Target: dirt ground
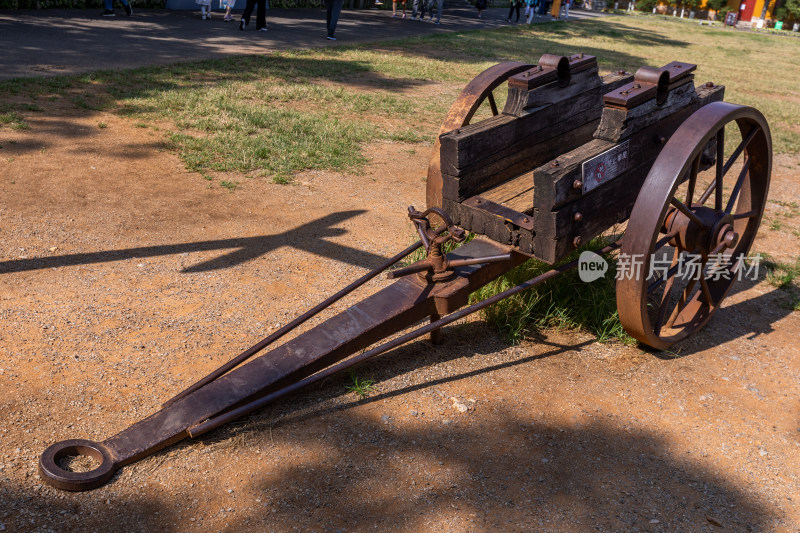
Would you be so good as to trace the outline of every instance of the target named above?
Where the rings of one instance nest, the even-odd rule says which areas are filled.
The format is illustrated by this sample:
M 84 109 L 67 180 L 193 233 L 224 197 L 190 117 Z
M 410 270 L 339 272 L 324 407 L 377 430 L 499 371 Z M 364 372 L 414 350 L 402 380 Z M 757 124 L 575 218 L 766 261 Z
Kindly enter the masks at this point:
M 799 314 L 788 309 L 789 295 L 763 281 L 741 283 L 709 325 L 669 355 L 595 341 L 588 335 L 558 332 L 511 347 L 477 317 L 447 328 L 443 346 L 417 341 L 358 368 L 357 375 L 376 379 L 377 390 L 364 401 L 345 391 L 348 376 L 336 377 L 246 419 L 121 469 L 110 483 L 90 493 L 64 493 L 42 483 L 37 472 L 38 455 L 50 444 L 68 438 L 106 439 L 160 408 L 161 402 L 408 244 L 412 232 L 404 214 L 408 204 L 423 206 L 428 149 L 384 142 L 369 147 L 371 164 L 360 174 L 307 172 L 285 187 L 260 178 L 217 175 L 212 183 L 184 169 L 177 157 L 162 148 L 161 134 L 110 114 L 81 115 L 55 107 L 30 119 L 30 130 L 0 129 L 0 512 L 0 531 L 717 531 L 800 531 L 800 404 Z M 800 159 L 777 158 L 767 219 L 784 216 L 780 203 L 798 199 Z M 785 217 L 780 231 L 765 222 L 755 248 L 787 261 L 799 255 L 797 218 Z M 378 279 L 333 311 L 389 283 Z M 241 182 L 233 193 L 218 185 L 223 178 Z

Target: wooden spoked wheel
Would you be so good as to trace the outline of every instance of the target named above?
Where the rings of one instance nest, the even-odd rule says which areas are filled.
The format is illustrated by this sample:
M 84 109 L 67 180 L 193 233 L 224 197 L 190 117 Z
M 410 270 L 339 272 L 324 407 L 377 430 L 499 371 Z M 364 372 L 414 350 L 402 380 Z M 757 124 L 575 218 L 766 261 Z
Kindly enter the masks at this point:
M 769 187 L 772 154 L 770 133 L 764 116 L 753 108 L 722 102 L 716 102 L 703 107 L 689 117 L 667 142 L 651 169 L 634 205 L 623 240 L 618 266 L 617 299 L 620 320 L 628 333 L 640 341 L 658 349 L 665 349 L 703 327 L 720 306 L 735 281 L 741 277 L 743 262 L 749 251 L 761 221 Z
M 488 105 L 493 115 L 500 114 L 493 94 L 494 90 L 507 81 L 509 77 L 529 69 L 534 66 L 517 62 L 504 62 L 488 68 L 472 80 L 463 90 L 458 98 L 451 107 L 439 131 L 439 135 L 464 126 L 468 125 L 476 113 L 484 103 Z M 428 208 L 442 206 L 442 188 L 443 184 L 440 163 L 440 143 L 437 135 L 432 156 L 429 165 L 426 184 L 426 199 Z

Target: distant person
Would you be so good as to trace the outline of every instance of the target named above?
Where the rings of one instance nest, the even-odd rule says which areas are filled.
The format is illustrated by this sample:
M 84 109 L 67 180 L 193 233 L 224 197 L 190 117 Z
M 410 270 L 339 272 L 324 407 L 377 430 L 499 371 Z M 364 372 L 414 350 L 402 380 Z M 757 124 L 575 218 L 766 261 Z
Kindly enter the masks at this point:
M 397 6 L 398 0 L 395 0 L 393 0 L 392 5 L 392 17 L 397 17 Z M 402 18 L 406 18 L 406 0 L 400 0 L 402 3 Z
M 511 17 L 515 9 L 516 11 L 516 18 L 515 23 L 519 23 L 520 13 L 521 8 L 523 0 L 510 0 L 510 6 L 508 14 L 506 21 L 511 24 Z
M 476 4 L 477 14 L 478 18 L 482 18 L 482 12 L 487 8 L 487 4 L 488 4 L 487 0 L 476 0 Z
M 256 31 L 267 32 L 266 23 L 266 10 L 269 8 L 267 0 L 247 0 L 246 6 L 241 18 L 239 28 L 243 30 L 249 25 L 250 19 L 253 10 L 257 5 L 256 26 Z
M 202 20 L 210 19 L 210 10 L 211 0 L 195 0 L 196 4 L 200 5 L 201 12 L 201 16 Z
M 561 0 L 553 0 L 551 10 L 550 8 L 550 13 L 554 20 L 559 20 L 561 8 Z
M 339 16 L 343 6 L 343 0 L 325 0 L 326 10 L 327 31 L 327 35 L 326 39 L 334 41 L 336 40 L 335 31 L 338 21 Z
M 433 21 L 435 25 L 439 25 L 440 23 L 444 0 L 428 0 L 429 21 Z M 434 21 L 433 14 L 433 4 L 435 1 L 437 9 L 436 12 L 436 20 Z
M 220 9 L 225 8 L 226 12 L 224 16 L 224 21 L 228 22 L 234 20 L 231 14 L 231 10 L 235 7 L 236 0 L 220 0 Z
M 527 23 L 531 24 L 534 18 L 538 16 L 537 11 L 539 4 L 540 0 L 526 0 L 526 7 Z
M 426 8 L 429 0 L 414 0 L 412 6 L 412 20 L 424 20 Z
M 573 0 L 563 0 L 562 9 L 563 14 L 564 12 L 564 20 L 568 20 L 569 16 L 569 11 L 572 4 Z
M 101 16 L 108 17 L 114 17 L 117 15 L 113 9 L 113 0 L 105 0 L 104 5 L 104 11 Z M 127 16 L 131 16 L 133 11 L 130 5 L 127 0 L 121 0 L 126 14 Z

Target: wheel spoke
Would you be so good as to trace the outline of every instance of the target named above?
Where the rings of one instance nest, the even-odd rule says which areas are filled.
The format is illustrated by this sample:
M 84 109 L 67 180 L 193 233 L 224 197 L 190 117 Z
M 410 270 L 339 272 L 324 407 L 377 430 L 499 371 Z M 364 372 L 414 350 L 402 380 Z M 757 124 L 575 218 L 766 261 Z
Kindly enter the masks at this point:
M 742 152 L 749 144 L 759 130 L 757 127 L 754 127 L 737 147 L 733 152 L 725 164 L 723 170 L 723 175 L 726 174 L 735 161 Z
M 664 291 L 662 295 L 661 302 L 656 321 L 655 330 L 655 334 L 659 335 L 664 320 L 675 278 L 674 274 L 669 276 L 669 271 L 667 272 L 668 277 Z M 670 271 L 677 269 L 680 252 L 677 247 L 674 253 Z
M 707 201 L 711 194 L 715 189 L 716 181 L 712 181 L 709 185 L 705 190 L 698 200 L 698 205 L 704 205 L 706 201 Z
M 701 282 L 702 291 L 706 299 L 706 301 L 710 307 L 714 307 L 715 305 L 711 296 L 710 289 L 707 282 L 706 278 L 701 273 L 700 284 Z
M 648 286 L 647 290 L 648 294 L 652 293 L 655 290 L 663 283 L 664 283 L 665 279 L 671 279 L 674 275 L 678 268 L 676 264 L 668 270 L 665 277 L 661 277 L 657 280 L 653 282 Z
M 489 102 L 491 109 L 493 115 L 498 115 L 499 113 L 494 97 L 492 92 L 490 92 L 487 98 Z
M 673 232 L 669 234 L 668 234 L 664 237 L 658 241 L 656 243 L 654 247 L 653 252 L 657 251 L 658 250 L 664 246 L 677 235 L 677 232 Z
M 722 202 L 724 167 L 722 160 L 724 156 L 724 126 L 717 133 L 717 139 L 716 170 L 714 190 L 715 196 L 715 205 L 714 209 L 718 211 L 722 210 Z
M 678 303 L 671 314 L 670 318 L 667 322 L 665 326 L 670 327 L 672 326 L 682 310 L 684 309 L 691 293 L 696 283 L 697 279 L 693 277 L 688 283 L 681 295 L 679 299 Z
M 693 222 L 699 226 L 704 229 L 709 229 L 704 222 L 696 216 L 693 212 L 677 199 L 673 197 L 671 200 L 671 204 L 674 206 L 685 215 Z
M 725 212 L 730 214 L 734 206 L 737 199 L 745 178 L 748 174 L 750 164 L 751 160 L 749 157 L 746 157 L 741 171 L 730 197 L 727 205 L 725 209 Z
M 694 161 L 692 165 L 689 181 L 687 188 L 686 205 L 691 207 L 694 193 L 696 185 L 697 177 L 701 160 L 701 155 L 700 153 Z

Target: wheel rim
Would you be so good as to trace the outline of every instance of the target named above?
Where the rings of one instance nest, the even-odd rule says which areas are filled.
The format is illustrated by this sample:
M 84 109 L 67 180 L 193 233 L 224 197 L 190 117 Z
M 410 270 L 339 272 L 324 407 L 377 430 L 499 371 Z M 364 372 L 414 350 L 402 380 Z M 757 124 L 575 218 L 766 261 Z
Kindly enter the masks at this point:
M 463 90 L 451 107 L 441 127 L 436 139 L 432 156 L 429 165 L 426 183 L 426 195 L 427 207 L 442 207 L 442 189 L 443 183 L 440 164 L 440 146 L 439 135 L 467 125 L 484 102 L 489 103 L 493 115 L 499 114 L 493 95 L 493 91 L 512 76 L 534 67 L 532 65 L 516 62 L 504 62 L 488 68 L 472 80 Z
M 687 119 L 666 144 L 651 169 L 633 208 L 623 242 L 620 257 L 630 271 L 617 280 L 617 298 L 620 319 L 628 334 L 657 349 L 665 349 L 703 327 L 720 306 L 739 274 L 736 270 L 749 251 L 761 221 L 768 189 L 771 170 L 771 140 L 768 126 L 762 114 L 753 108 L 718 102 L 703 107 Z M 694 270 L 686 280 L 678 277 L 687 274 L 687 258 Z M 706 171 L 702 169 L 712 153 L 714 161 Z M 671 252 L 668 265 L 658 255 Z

